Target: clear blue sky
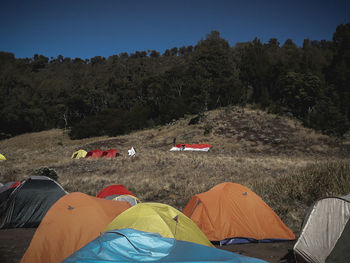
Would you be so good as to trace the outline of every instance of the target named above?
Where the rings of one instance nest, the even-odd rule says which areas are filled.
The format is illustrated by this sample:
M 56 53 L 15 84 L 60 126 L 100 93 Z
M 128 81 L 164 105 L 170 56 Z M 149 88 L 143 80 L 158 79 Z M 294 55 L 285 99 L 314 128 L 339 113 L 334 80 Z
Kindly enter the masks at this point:
M 106 57 L 123 52 L 131 53 L 138 51 L 156 50 L 162 53 L 168 48 L 194 45 L 209 32 L 213 30 L 218 30 L 223 38 L 229 41 L 232 46 L 239 42 L 246 42 L 258 37 L 265 43 L 271 38 L 277 38 L 282 45 L 287 38 L 292 39 L 299 47 L 305 38 L 313 40 L 331 40 L 337 25 L 350 22 L 350 0 L 345 1 L 335 0 L 276 0 L 272 1 L 264 0 L 172 0 L 44 0 L 0 0 L 0 50 L 14 53 L 17 58 L 31 57 L 35 54 L 41 54 L 49 57 L 56 57 L 60 54 L 66 57 L 85 59 L 100 56 Z

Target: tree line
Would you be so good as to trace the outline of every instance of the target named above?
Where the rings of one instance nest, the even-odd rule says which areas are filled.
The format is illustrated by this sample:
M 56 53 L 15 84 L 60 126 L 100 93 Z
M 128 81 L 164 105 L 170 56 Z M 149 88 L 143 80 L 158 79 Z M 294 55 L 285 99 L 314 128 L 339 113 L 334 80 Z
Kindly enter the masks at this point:
M 72 58 L 60 56 L 50 58 L 36 54 L 31 58 L 15 58 L 14 53 L 0 52 L 0 139 L 7 138 L 18 134 L 54 128 L 69 128 L 72 139 L 103 135 L 113 136 L 127 133 L 131 131 L 167 123 L 188 114 L 194 114 L 229 105 L 243 105 L 250 104 L 273 113 L 291 115 L 301 120 L 306 126 L 330 135 L 341 136 L 349 130 L 350 110 L 350 23 L 338 25 L 331 41 L 305 39 L 299 48 L 290 38 L 281 45 L 276 38 L 271 38 L 266 44 L 257 39 L 232 46 L 216 31 L 211 32 L 194 46 L 175 47 L 167 50 L 162 54 L 156 50 L 140 51 L 129 54 L 124 52 L 107 58 L 98 56 L 88 59 Z

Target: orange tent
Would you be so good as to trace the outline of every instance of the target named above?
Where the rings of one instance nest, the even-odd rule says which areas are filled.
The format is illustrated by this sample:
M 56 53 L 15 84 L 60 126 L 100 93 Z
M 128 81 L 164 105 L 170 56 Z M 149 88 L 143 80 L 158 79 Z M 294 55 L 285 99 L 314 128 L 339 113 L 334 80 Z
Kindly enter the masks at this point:
M 87 244 L 98 236 L 115 217 L 130 207 L 129 202 L 118 202 L 94 197 L 81 193 L 76 192 L 67 195 L 58 200 L 50 209 L 45 216 L 36 231 L 30 244 L 21 261 L 26 262 L 47 263 L 60 262 Z
M 285 225 L 274 211 L 257 195 L 249 189 L 239 184 L 231 183 L 222 183 L 203 193 L 193 196 L 184 209 L 183 213 L 195 222 L 211 241 L 222 241 L 226 239 L 234 240 L 237 237 L 236 241 L 230 243 L 247 243 L 242 240 L 261 240 L 259 241 L 292 240 L 296 238 L 293 232 Z

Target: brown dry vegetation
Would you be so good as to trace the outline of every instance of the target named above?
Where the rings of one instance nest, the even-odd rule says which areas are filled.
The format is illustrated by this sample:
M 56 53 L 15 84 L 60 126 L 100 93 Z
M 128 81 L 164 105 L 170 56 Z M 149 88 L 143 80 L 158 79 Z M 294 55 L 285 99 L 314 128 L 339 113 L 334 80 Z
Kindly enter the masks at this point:
M 156 201 L 169 204 L 181 210 L 192 195 L 205 191 L 219 183 L 229 181 L 243 184 L 256 192 L 279 214 L 289 227 L 297 233 L 305 211 L 311 200 L 328 195 L 338 195 L 350 192 L 350 179 L 349 155 L 350 151 L 349 139 L 337 139 L 322 135 L 308 129 L 303 128 L 299 122 L 252 109 L 226 108 L 206 113 L 198 124 L 188 125 L 191 115 L 168 125 L 112 138 L 102 137 L 71 141 L 64 130 L 53 130 L 23 135 L 0 141 L 0 153 L 4 154 L 8 160 L 0 163 L 0 182 L 4 183 L 8 181 L 21 180 L 31 175 L 39 168 L 45 166 L 55 169 L 59 176 L 58 182 L 69 192 L 78 191 L 94 195 L 110 184 L 123 184 L 143 201 Z M 104 150 L 115 147 L 123 154 L 115 160 L 103 160 L 71 159 L 72 153 L 79 149 L 91 150 L 98 148 Z M 178 143 L 210 143 L 215 147 L 209 152 L 169 152 L 174 136 Z M 137 149 L 137 156 L 131 159 L 126 152 L 132 145 Z M 341 184 L 346 185 L 340 189 Z

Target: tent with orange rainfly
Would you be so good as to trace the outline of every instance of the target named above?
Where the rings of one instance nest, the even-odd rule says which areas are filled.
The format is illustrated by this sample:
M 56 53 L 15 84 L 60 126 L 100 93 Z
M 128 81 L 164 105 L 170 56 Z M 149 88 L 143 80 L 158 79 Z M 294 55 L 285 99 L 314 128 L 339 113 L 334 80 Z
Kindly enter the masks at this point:
M 58 200 L 50 209 L 45 216 L 36 231 L 30 244 L 21 261 L 22 263 L 29 262 L 43 263 L 50 262 L 60 262 L 87 244 L 98 236 L 114 218 L 130 207 L 129 202 L 119 202 L 93 197 L 79 192 L 75 192 L 67 195 Z
M 249 189 L 239 184 L 231 183 L 222 183 L 205 192 L 193 196 L 185 207 L 183 213 L 195 222 L 211 241 L 220 241 L 220 244 L 232 244 L 254 242 L 270 242 L 286 240 L 294 240 L 295 236 L 291 230 L 285 225 L 274 211 L 256 194 Z

